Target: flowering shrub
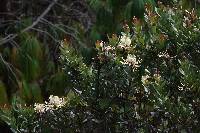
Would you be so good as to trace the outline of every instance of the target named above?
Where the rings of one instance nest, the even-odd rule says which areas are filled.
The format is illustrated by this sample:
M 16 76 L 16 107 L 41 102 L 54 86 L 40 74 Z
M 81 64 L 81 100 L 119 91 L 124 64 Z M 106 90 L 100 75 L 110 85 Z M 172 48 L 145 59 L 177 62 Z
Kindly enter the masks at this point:
M 45 102 L 45 104 L 44 104 L 35 103 L 34 107 L 34 110 L 39 113 L 42 113 L 49 110 L 55 110 L 62 107 L 66 104 L 66 102 L 64 98 L 60 98 L 57 96 L 50 95 L 49 100 L 49 102 Z
M 125 25 L 123 33 L 119 36 L 115 34 L 108 38 L 109 42 L 97 41 L 96 48 L 98 53 L 91 66 L 87 66 L 87 70 L 91 70 L 90 78 L 87 78 L 87 85 L 83 79 L 79 78 L 79 83 L 86 85 L 75 89 L 84 92 L 79 95 L 84 99 L 88 106 L 88 110 L 92 111 L 96 118 L 101 123 L 95 123 L 100 126 L 102 131 L 107 132 L 160 132 L 199 131 L 198 125 L 199 123 L 197 112 L 199 112 L 199 108 L 197 107 L 199 91 L 199 72 L 200 64 L 197 58 L 200 55 L 198 54 L 200 32 L 199 17 L 196 15 L 195 10 L 182 10 L 179 6 L 172 8 L 166 7 L 159 2 L 159 7 L 154 10 L 151 6 L 146 5 L 145 20 L 143 21 L 137 18 L 133 18 L 132 26 Z M 76 72 L 71 74 L 81 76 L 84 72 L 76 68 Z M 63 61 L 65 65 L 70 57 L 65 56 Z M 62 51 L 65 53 L 66 49 Z M 64 69 L 68 72 L 70 70 Z
M 96 47 L 97 55 L 93 60 L 91 65 L 86 65 L 80 55 L 66 43 L 62 42 L 60 58 L 63 66 L 63 69 L 70 81 L 67 87 L 72 89 L 67 96 L 69 99 L 68 104 L 63 106 L 66 100 L 51 96 L 49 102 L 45 104 L 36 104 L 35 109 L 39 111 L 35 115 L 34 121 L 30 129 L 34 132 L 196 132 L 200 131 L 199 124 L 199 99 L 200 93 L 199 89 L 200 83 L 200 71 L 199 52 L 200 44 L 199 40 L 200 36 L 200 20 L 194 10 L 183 10 L 179 7 L 174 8 L 166 7 L 160 3 L 158 8 L 154 9 L 150 6 L 146 4 L 145 11 L 145 17 L 144 21 L 134 17 L 131 25 L 124 25 L 124 32 L 119 35 L 114 34 L 108 37 L 108 42 L 100 41 L 96 41 Z M 49 104 L 51 108 L 54 107 L 53 109 L 49 109 Z

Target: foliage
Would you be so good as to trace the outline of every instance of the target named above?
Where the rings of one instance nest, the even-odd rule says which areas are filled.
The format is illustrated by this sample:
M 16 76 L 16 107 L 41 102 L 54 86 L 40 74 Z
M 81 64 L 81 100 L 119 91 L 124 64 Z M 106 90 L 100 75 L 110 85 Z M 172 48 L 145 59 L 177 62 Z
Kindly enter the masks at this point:
M 71 89 L 66 96 L 68 103 L 64 107 L 57 110 L 52 110 L 42 113 L 35 113 L 33 120 L 37 123 L 32 123 L 29 132 L 36 128 L 33 132 L 127 132 L 196 132 L 200 131 L 199 124 L 199 97 L 200 93 L 199 89 L 200 69 L 199 54 L 200 20 L 194 10 L 183 10 L 178 6 L 171 8 L 171 7 L 160 4 L 158 8 L 153 9 L 151 5 L 146 6 L 145 11 L 144 20 L 134 17 L 131 25 L 124 25 L 124 31 L 119 35 L 114 34 L 108 37 L 108 42 L 96 41 L 96 47 L 97 55 L 93 60 L 91 65 L 86 65 L 82 56 L 74 49 L 70 47 L 68 42 L 63 41 L 61 47 L 61 62 L 63 66 L 63 70 L 70 81 L 65 87 Z
M 144 7 L 146 3 L 151 4 L 155 6 L 155 4 L 154 0 L 122 0 L 124 1 L 118 0 L 88 0 L 89 3 L 91 7 L 92 7 L 96 14 L 96 22 L 91 32 L 91 38 L 94 39 L 106 39 L 106 34 L 110 34 L 114 33 L 119 32 L 122 30 L 122 26 L 125 20 L 128 22 L 135 16 L 139 18 L 143 18 L 144 10 L 145 12 Z
M 107 34 L 112 35 L 110 34 L 116 33 L 120 33 L 125 22 L 126 23 L 130 24 L 131 19 L 135 16 L 136 17 L 142 19 L 144 18 L 145 6 L 146 4 L 150 4 L 155 7 L 156 7 L 160 4 L 157 3 L 162 3 L 166 6 L 171 6 L 172 8 L 175 4 L 179 3 L 178 4 L 182 5 L 183 9 L 189 9 L 193 8 L 198 9 L 200 3 L 196 0 L 122 0 L 87 0 L 89 4 L 95 13 L 96 15 L 96 22 L 91 30 L 91 31 L 90 35 L 92 40 L 94 41 L 102 39 L 102 40 L 106 40 Z
M 28 104 L 32 104 L 35 102 L 41 102 L 47 98 L 50 94 L 61 95 L 65 94 L 64 90 L 68 80 L 63 72 L 60 68 L 60 64 L 57 60 L 59 55 L 59 42 L 60 38 L 64 38 L 68 41 L 74 44 L 74 47 L 78 48 L 80 47 L 84 49 L 90 45 L 87 41 L 87 46 L 86 45 L 85 37 L 92 24 L 91 14 L 85 2 L 83 1 L 71 1 L 59 0 L 50 10 L 46 15 L 39 19 L 39 17 L 53 1 L 43 1 L 37 0 L 29 2 L 25 0 L 18 0 L 17 2 L 9 0 L 2 0 L 0 8 L 1 15 L 0 18 L 1 22 L 0 23 L 0 80 L 1 104 L 10 104 L 14 96 L 19 96 Z M 27 32 L 21 32 L 28 28 Z M 11 37 L 16 35 L 15 39 Z M 3 42 L 8 39 L 7 43 Z M 33 23 L 35 25 L 31 27 Z
M 16 97 L 14 97 L 11 106 L 7 105 L 9 106 L 4 107 L 4 109 L 0 110 L 0 119 L 7 123 L 12 131 L 12 132 L 16 133 L 27 132 L 28 129 L 31 128 L 31 123 L 35 122 L 33 121 L 32 121 L 34 117 L 34 111 L 32 107 L 30 107 L 26 106 L 22 100 Z

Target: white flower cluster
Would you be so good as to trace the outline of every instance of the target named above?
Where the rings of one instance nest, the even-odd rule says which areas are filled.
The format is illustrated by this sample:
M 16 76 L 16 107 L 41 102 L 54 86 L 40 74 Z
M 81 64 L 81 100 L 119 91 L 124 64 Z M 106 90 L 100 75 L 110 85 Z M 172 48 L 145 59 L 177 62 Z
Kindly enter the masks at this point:
M 120 63 L 124 64 L 128 64 L 130 66 L 135 67 L 133 68 L 138 67 L 139 67 L 139 62 L 136 57 L 135 55 L 128 54 L 128 55 L 126 59 L 127 60 L 125 60 L 122 62 Z
M 127 34 L 122 34 L 122 36 L 120 38 L 119 45 L 118 46 L 122 48 L 129 48 L 132 42 L 130 36 L 126 35 Z
M 45 112 L 46 109 L 45 104 L 43 104 L 35 103 L 34 106 L 34 110 L 39 113 L 41 113 Z
M 101 51 L 103 51 L 107 53 L 115 49 L 116 48 L 112 47 L 109 45 L 106 46 L 106 43 L 102 41 L 97 41 L 96 43 L 96 47 L 101 49 Z
M 38 113 L 44 113 L 46 111 L 51 110 L 55 110 L 59 108 L 60 108 L 66 104 L 66 100 L 64 98 L 60 98 L 57 96 L 50 95 L 49 100 L 49 102 L 45 102 L 45 104 L 41 104 L 37 103 L 34 104 L 34 110 Z

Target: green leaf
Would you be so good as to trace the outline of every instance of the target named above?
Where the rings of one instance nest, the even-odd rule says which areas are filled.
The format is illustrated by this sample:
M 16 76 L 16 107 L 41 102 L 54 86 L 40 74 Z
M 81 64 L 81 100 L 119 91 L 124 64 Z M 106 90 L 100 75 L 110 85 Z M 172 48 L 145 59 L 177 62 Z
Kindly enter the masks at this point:
M 99 103 L 101 109 L 105 109 L 109 107 L 111 101 L 109 100 L 111 99 L 101 99 L 100 98 Z
M 7 95 L 6 88 L 3 82 L 0 80 L 0 105 L 3 106 L 4 104 L 8 104 L 8 99 Z
M 179 68 L 179 72 L 183 75 L 185 75 L 185 73 L 182 68 Z
M 31 91 L 32 97 L 33 99 L 32 100 L 33 102 L 37 102 L 41 103 L 43 100 L 41 92 L 41 89 L 38 83 L 32 83 L 30 84 L 29 84 Z
M 21 94 L 23 98 L 27 101 L 30 101 L 32 97 L 31 92 L 31 90 L 27 82 L 28 81 L 23 80 L 22 83 L 22 90 Z
M 144 14 L 145 9 L 144 11 L 144 4 L 145 6 L 144 0 L 133 0 L 132 9 L 132 16 L 135 16 L 139 18 L 143 18 Z

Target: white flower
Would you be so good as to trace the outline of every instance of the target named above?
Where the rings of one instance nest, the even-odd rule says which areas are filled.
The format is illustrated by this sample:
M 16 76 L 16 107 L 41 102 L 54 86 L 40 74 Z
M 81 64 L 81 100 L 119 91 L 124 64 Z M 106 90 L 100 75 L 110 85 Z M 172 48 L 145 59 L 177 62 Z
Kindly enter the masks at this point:
M 114 49 L 114 48 L 110 46 L 106 46 L 105 49 L 105 51 L 109 52 L 110 51 Z
M 160 52 L 158 55 L 158 57 L 161 57 L 170 58 L 169 54 L 166 52 Z
M 59 103 L 60 102 L 60 98 L 57 96 L 50 95 L 49 100 L 49 104 L 55 105 Z
M 42 104 L 35 103 L 34 106 L 34 110 L 39 113 L 41 113 L 45 112 L 45 106 L 46 105 Z
M 139 65 L 139 61 L 137 60 L 135 55 L 128 54 L 126 61 L 125 59 L 124 62 L 120 62 L 123 64 L 128 64 L 129 66 L 138 67 L 139 67 L 138 63 Z
M 128 35 L 124 34 L 120 37 L 119 46 L 120 47 L 125 48 L 126 47 L 130 47 L 131 43 L 132 42 L 130 37 Z
M 52 105 L 53 105 L 58 108 L 63 106 L 66 102 L 65 102 L 64 98 L 60 98 L 57 96 L 50 95 L 49 100 L 49 104 Z
M 141 80 L 143 84 L 146 84 L 148 81 L 149 75 L 145 75 L 144 77 L 143 75 Z
M 50 110 L 55 110 L 65 105 L 66 104 L 66 100 L 64 98 L 60 98 L 57 96 L 50 95 L 49 100 L 49 102 L 46 102 L 45 100 L 45 104 L 41 104 L 37 103 L 34 104 L 34 110 L 38 113 L 44 113 L 44 112 L 49 110 L 52 111 Z
M 129 63 L 134 64 L 132 63 L 136 64 L 137 60 L 135 55 L 132 55 L 128 54 L 126 61 Z
M 45 111 L 51 110 L 55 110 L 54 105 L 46 104 L 45 105 Z

